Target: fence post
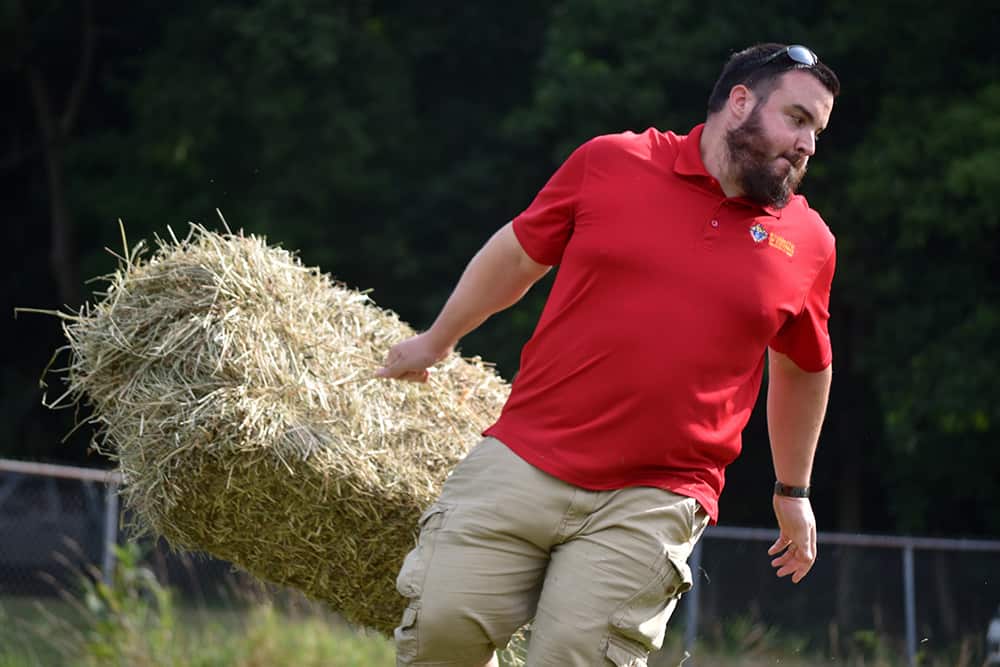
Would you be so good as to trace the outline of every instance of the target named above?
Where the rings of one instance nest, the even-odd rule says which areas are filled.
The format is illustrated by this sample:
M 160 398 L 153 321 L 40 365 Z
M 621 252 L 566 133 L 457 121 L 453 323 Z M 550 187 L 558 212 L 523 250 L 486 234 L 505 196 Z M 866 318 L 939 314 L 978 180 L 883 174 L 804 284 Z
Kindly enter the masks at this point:
M 914 547 L 912 543 L 907 543 L 903 549 L 904 602 L 905 610 L 907 657 L 909 667 L 916 667 L 916 630 L 915 605 Z
M 104 533 L 102 559 L 102 573 L 104 581 L 108 586 L 112 584 L 115 557 L 114 548 L 117 544 L 119 503 L 118 494 L 119 485 L 117 481 L 109 481 L 105 487 L 105 500 Z

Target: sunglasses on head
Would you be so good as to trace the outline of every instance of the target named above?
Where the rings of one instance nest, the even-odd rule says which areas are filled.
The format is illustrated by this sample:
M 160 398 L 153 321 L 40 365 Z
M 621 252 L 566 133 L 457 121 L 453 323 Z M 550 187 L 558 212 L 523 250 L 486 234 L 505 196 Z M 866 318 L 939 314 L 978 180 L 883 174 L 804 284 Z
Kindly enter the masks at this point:
M 781 56 L 786 56 L 792 61 L 798 65 L 806 67 L 814 67 L 819 61 L 818 56 L 810 49 L 801 45 L 789 45 L 777 51 L 766 58 L 757 65 L 758 68 L 763 67 L 774 61 Z

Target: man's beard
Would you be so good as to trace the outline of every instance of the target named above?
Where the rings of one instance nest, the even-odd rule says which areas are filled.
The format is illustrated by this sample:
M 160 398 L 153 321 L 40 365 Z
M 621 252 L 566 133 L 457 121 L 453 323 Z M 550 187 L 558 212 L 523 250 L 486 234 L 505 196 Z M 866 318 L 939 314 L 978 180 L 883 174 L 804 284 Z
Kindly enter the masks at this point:
M 764 133 L 760 118 L 760 105 L 741 126 L 727 131 L 725 136 L 730 168 L 734 170 L 737 182 L 743 191 L 743 195 L 758 204 L 780 208 L 785 207 L 805 175 L 807 167 L 805 157 L 799 154 L 791 153 L 774 156 Z M 791 164 L 789 170 L 783 175 L 775 171 L 774 157 L 785 157 Z

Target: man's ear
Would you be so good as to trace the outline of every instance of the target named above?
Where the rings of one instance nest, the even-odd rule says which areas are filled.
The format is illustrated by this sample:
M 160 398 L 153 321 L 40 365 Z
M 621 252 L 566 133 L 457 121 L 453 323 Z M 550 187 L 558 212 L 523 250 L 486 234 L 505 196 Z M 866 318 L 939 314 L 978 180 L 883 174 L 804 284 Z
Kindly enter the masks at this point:
M 756 100 L 753 91 L 743 84 L 737 84 L 731 88 L 728 100 L 728 106 L 733 117 L 742 122 L 752 111 Z

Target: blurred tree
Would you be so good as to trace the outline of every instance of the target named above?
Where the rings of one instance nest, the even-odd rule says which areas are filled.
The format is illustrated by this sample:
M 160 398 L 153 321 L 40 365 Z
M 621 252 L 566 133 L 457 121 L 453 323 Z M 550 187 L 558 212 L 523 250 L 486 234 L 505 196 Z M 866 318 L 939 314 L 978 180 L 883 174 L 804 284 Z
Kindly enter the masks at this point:
M 233 225 L 309 251 L 310 259 L 336 270 L 343 263 L 363 263 L 365 232 L 380 224 L 378 209 L 399 196 L 393 181 L 393 155 L 403 150 L 405 136 L 413 132 L 404 67 L 392 48 L 381 19 L 361 2 L 350 8 L 305 0 L 269 0 L 257 3 L 223 2 L 170 16 L 160 45 L 143 59 L 138 80 L 129 82 L 127 103 L 132 116 L 129 128 L 96 136 L 75 154 L 77 169 L 106 176 L 81 180 L 75 198 L 99 236 L 114 236 L 114 218 L 123 217 L 132 236 L 143 237 L 172 225 L 181 231 L 188 219 L 216 226 L 214 209 L 219 207 Z
M 997 531 L 997 518 L 978 509 L 996 497 L 992 442 L 997 433 L 996 358 L 988 344 L 997 338 L 996 243 L 998 64 L 993 45 L 998 19 L 988 6 L 959 0 L 944 8 L 927 0 L 864 5 L 840 0 L 820 5 L 775 0 L 762 7 L 728 0 L 716 3 L 590 0 L 427 5 L 383 2 L 325 3 L 318 0 L 222 0 L 209 6 L 190 0 L 140 7 L 123 2 L 70 5 L 0 0 L 0 77 L 13 94 L 0 147 L 11 239 L 23 245 L 24 264 L 3 274 L 8 292 L 18 292 L 17 305 L 58 305 L 59 286 L 35 261 L 40 249 L 56 245 L 47 225 L 31 224 L 54 208 L 44 148 L 57 147 L 61 159 L 67 239 L 75 231 L 83 277 L 106 273 L 114 262 L 101 248 L 118 245 L 117 217 L 134 241 L 193 220 L 216 226 L 214 208 L 220 208 L 232 226 L 267 235 L 356 288 L 372 288 L 376 301 L 421 328 L 428 325 L 471 255 L 493 231 L 524 208 L 570 149 L 595 134 L 656 127 L 683 132 L 704 118 L 705 100 L 726 56 L 750 43 L 767 40 L 808 43 L 841 74 L 845 87 L 803 190 L 838 235 L 838 273 L 832 305 L 836 379 L 815 478 L 821 527 L 844 530 Z M 27 409 L 22 388 L 43 366 L 58 337 L 52 325 L 31 321 L 8 349 L 0 408 L 5 418 L 3 443 L 43 442 L 45 420 Z M 727 496 L 757 500 L 722 504 L 726 522 L 769 525 L 769 455 L 761 409 L 747 429 L 744 456 L 731 468 Z M 543 284 L 512 312 L 493 319 L 463 342 L 463 350 L 496 361 L 509 378 L 546 293 Z M 59 129 L 68 114 L 76 131 L 48 142 L 39 117 Z M 48 108 L 32 90 L 28 66 L 35 66 Z M 82 71 L 96 84 L 74 103 Z M 54 455 L 55 441 L 30 451 Z M 950 489 L 944 500 L 926 490 Z
M 78 222 L 70 197 L 71 168 L 66 152 L 84 130 L 86 112 L 92 95 L 103 20 L 90 0 L 71 3 L 4 0 L 0 4 L 0 84 L 7 92 L 0 131 L 0 188 L 4 201 L 5 240 L 13 253 L 0 274 L 5 312 L 11 313 L 15 306 L 57 307 L 62 304 L 77 305 L 83 292 L 79 269 Z M 25 318 L 11 335 L 5 337 L 4 371 L 0 379 L 0 452 L 43 458 L 50 455 L 59 439 L 69 430 L 70 419 L 53 418 L 39 403 L 39 394 L 31 389 L 61 338 L 58 327 L 37 318 Z
M 124 217 L 130 236 L 142 238 L 192 219 L 216 226 L 214 208 L 219 207 L 230 223 L 302 251 L 303 258 L 359 289 L 374 288 L 376 302 L 396 310 L 417 327 L 427 326 L 468 259 L 484 240 L 527 202 L 512 200 L 504 180 L 504 158 L 499 127 L 503 111 L 524 98 L 532 83 L 522 75 L 533 63 L 544 16 L 527 1 L 505 7 L 470 5 L 447 11 L 407 5 L 387 11 L 370 2 L 336 6 L 314 0 L 268 0 L 253 4 L 226 2 L 176 15 L 168 21 L 162 43 L 143 60 L 141 75 L 130 87 L 127 103 L 134 118 L 126 132 L 114 127 L 77 148 L 74 166 L 81 175 L 74 196 L 93 238 L 114 239 L 114 218 Z M 92 275 L 110 262 L 94 243 L 86 263 Z
M 79 111 L 92 80 L 94 58 L 97 42 L 97 31 L 92 0 L 81 0 L 77 26 L 69 30 L 78 32 L 79 48 L 72 59 L 75 71 L 67 78 L 66 63 L 59 63 L 60 51 L 51 48 L 54 34 L 65 35 L 67 15 L 51 3 L 36 9 L 37 15 L 30 15 L 24 0 L 15 0 L 12 9 L 14 32 L 14 68 L 22 74 L 29 92 L 38 132 L 36 143 L 23 147 L 17 144 L 1 159 L 6 167 L 16 166 L 35 152 L 41 153 L 45 169 L 50 236 L 49 266 L 57 286 L 60 300 L 64 303 L 78 303 L 80 293 L 75 242 L 75 226 L 67 201 L 64 154 L 68 140 L 76 128 Z M 50 81 L 54 64 L 63 66 L 55 72 L 58 82 L 54 88 Z
M 849 200 L 865 220 L 855 239 L 855 249 L 864 259 L 866 305 L 869 310 L 863 361 L 883 397 L 890 459 L 885 471 L 894 488 L 893 507 L 902 530 L 948 532 L 958 519 L 966 532 L 1000 532 L 1000 516 L 985 510 L 996 493 L 1000 456 L 995 445 L 1000 425 L 1000 390 L 995 380 L 1000 371 L 995 345 L 1000 338 L 1000 272 L 994 259 L 1000 254 L 1000 84 L 990 83 L 973 95 L 944 100 L 938 97 L 888 96 L 871 134 L 871 143 L 855 154 Z

